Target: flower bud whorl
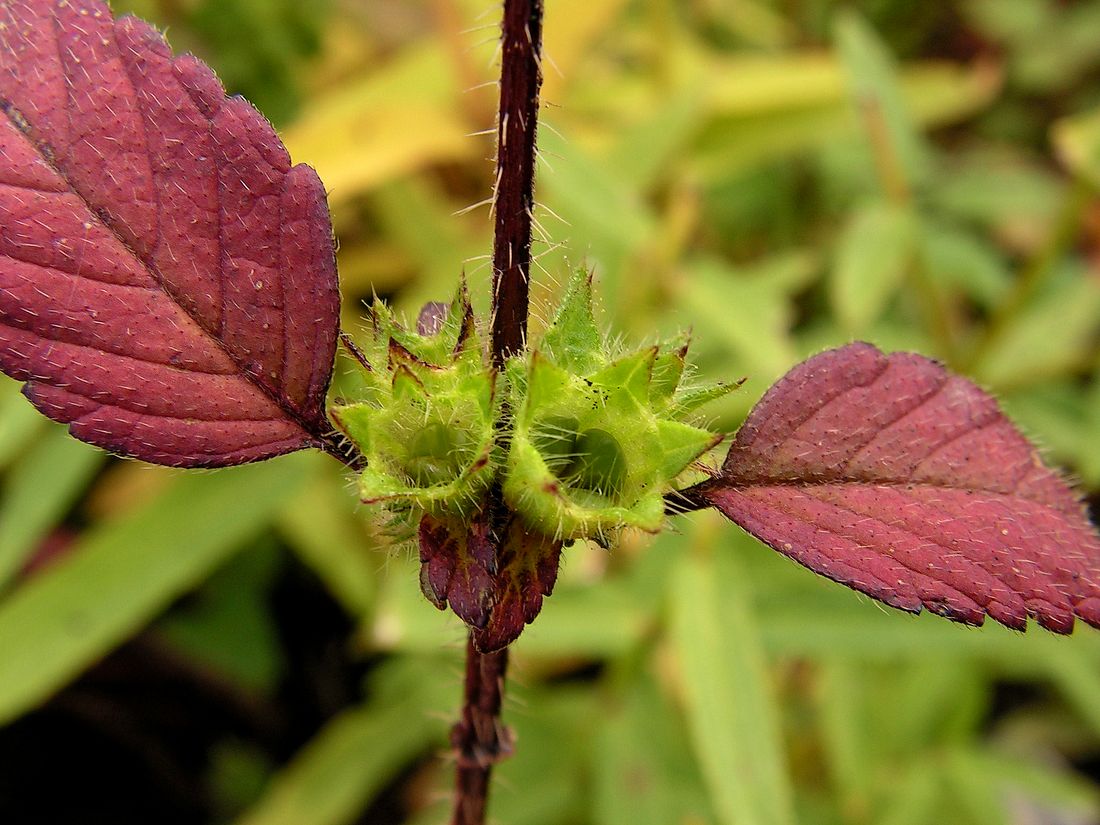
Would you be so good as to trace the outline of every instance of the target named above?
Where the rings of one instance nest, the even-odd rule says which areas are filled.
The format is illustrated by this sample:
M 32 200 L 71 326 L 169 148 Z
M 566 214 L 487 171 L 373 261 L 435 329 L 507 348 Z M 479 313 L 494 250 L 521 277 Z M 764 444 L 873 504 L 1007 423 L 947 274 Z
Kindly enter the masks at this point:
M 633 528 L 656 533 L 664 523 L 664 495 L 674 488 L 673 482 L 689 465 L 718 442 L 721 437 L 676 419 L 696 409 L 686 394 L 679 391 L 687 347 L 680 341 L 614 357 L 593 316 L 590 276 L 581 270 L 574 275 L 555 320 L 532 351 L 509 364 L 507 387 L 515 421 L 504 469 L 503 488 L 506 500 L 534 531 L 560 539 L 590 538 L 608 545 L 622 529 Z
M 687 346 L 683 339 L 614 356 L 593 317 L 590 275 L 576 272 L 553 322 L 535 346 L 510 358 L 499 375 L 480 343 L 464 286 L 450 305 L 428 304 L 420 314 L 415 332 L 402 327 L 380 301 L 373 306 L 371 336 L 357 352 L 365 398 L 333 407 L 333 418 L 368 460 L 358 480 L 360 497 L 367 503 L 382 503 L 418 522 L 422 590 L 441 609 L 449 607 L 471 627 L 484 650 L 509 643 L 536 614 L 555 583 L 560 550 L 566 540 L 589 538 L 609 548 L 625 528 L 656 532 L 664 524 L 664 496 L 676 487 L 676 479 L 721 437 L 681 420 L 701 404 L 731 388 L 681 390 Z M 486 503 L 492 485 L 499 484 L 510 510 L 505 524 L 491 523 Z

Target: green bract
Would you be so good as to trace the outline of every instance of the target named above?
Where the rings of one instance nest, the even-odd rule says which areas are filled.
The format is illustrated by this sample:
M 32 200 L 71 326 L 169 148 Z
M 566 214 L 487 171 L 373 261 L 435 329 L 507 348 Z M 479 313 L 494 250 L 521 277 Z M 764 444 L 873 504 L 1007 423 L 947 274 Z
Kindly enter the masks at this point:
M 507 501 L 535 531 L 561 539 L 590 538 L 607 544 L 621 528 L 632 527 L 656 533 L 664 522 L 664 495 L 673 489 L 672 481 L 722 437 L 678 420 L 707 400 L 729 391 L 732 386 L 721 386 L 698 392 L 681 391 L 687 345 L 683 340 L 614 357 L 592 314 L 591 276 L 582 271 L 574 275 L 558 314 L 539 344 L 523 357 L 513 359 L 508 368 L 509 402 L 515 418 L 504 472 L 503 489 Z
M 400 506 L 412 506 L 435 515 L 464 517 L 477 507 L 494 474 L 492 458 L 497 411 L 494 399 L 494 375 L 485 363 L 464 285 L 435 331 L 425 335 L 404 329 L 380 300 L 372 306 L 372 331 L 363 353 L 369 367 L 366 372 L 367 397 L 361 401 L 333 407 L 333 418 L 368 460 L 359 482 L 360 495 L 365 502 L 383 501 Z

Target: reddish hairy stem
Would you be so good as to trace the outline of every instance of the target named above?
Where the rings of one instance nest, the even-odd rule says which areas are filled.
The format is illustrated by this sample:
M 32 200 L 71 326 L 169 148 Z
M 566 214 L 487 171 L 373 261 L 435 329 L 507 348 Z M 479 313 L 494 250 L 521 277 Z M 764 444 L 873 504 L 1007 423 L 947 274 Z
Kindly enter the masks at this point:
M 495 196 L 495 220 L 493 298 L 493 354 L 496 365 L 501 367 L 507 354 L 521 351 L 526 337 L 532 223 L 536 133 L 541 79 L 540 65 L 542 0 L 505 0 L 502 40 L 502 66 L 498 125 L 497 176 Z
M 502 56 L 495 197 L 492 357 L 494 367 L 502 368 L 508 356 L 524 349 L 527 327 L 536 137 L 541 78 L 540 61 L 543 0 L 505 0 L 502 33 Z M 507 648 L 487 654 L 478 650 L 471 634 L 468 643 L 462 720 L 453 728 L 451 739 L 457 757 L 455 809 L 451 825 L 480 825 L 484 824 L 492 765 L 512 752 L 510 735 L 499 719 L 508 657 Z M 498 487 L 489 495 L 490 524 L 506 524 L 509 514 Z
M 508 657 L 508 648 L 486 654 L 477 651 L 472 636 L 468 641 L 462 720 L 452 728 L 451 741 L 457 758 L 456 777 L 456 798 L 453 825 L 480 825 L 484 822 L 492 765 L 509 755 L 512 749 L 511 733 L 500 721 L 503 688 Z

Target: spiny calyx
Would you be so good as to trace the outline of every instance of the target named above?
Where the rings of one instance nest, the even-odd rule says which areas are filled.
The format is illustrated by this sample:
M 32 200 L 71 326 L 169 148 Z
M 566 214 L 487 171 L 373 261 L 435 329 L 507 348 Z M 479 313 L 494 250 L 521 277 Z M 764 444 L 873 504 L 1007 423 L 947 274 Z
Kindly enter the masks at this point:
M 558 314 L 540 342 L 524 357 L 512 359 L 507 368 L 509 403 L 515 417 L 504 470 L 503 489 L 508 504 L 537 532 L 560 539 L 591 538 L 607 545 L 623 527 L 657 532 L 664 522 L 664 496 L 673 489 L 673 481 L 722 437 L 680 420 L 700 405 L 733 389 L 737 385 L 722 385 L 698 391 L 681 389 L 688 343 L 682 339 L 615 357 L 593 318 L 591 275 L 579 270 L 572 279 Z
M 485 363 L 464 283 L 450 306 L 428 304 L 415 332 L 405 329 L 380 300 L 371 309 L 371 332 L 364 347 L 366 396 L 362 401 L 334 406 L 332 413 L 337 423 L 366 459 L 366 468 L 359 478 L 359 491 L 364 502 L 386 502 L 396 506 L 413 508 L 439 516 L 466 517 L 479 506 L 482 495 L 494 477 L 492 462 L 496 419 L 495 376 Z

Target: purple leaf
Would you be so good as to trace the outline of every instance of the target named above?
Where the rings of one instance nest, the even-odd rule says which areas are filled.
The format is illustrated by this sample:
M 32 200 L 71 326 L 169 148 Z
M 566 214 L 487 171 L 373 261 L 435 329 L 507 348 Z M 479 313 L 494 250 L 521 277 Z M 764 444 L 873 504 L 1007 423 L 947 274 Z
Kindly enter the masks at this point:
M 323 412 L 337 335 L 339 299 L 329 216 L 322 184 L 309 167 L 295 166 L 269 123 L 243 99 L 228 99 L 212 71 L 191 55 L 174 58 L 161 36 L 136 17 L 115 19 L 99 0 L 6 0 L 0 4 L 0 369 L 27 384 L 23 391 L 46 416 L 69 424 L 72 434 L 101 448 L 172 466 L 224 466 L 274 456 L 308 446 L 324 446 L 330 427 Z
M 1036 450 L 1004 416 L 991 396 L 927 358 L 906 352 L 886 356 L 868 344 L 858 343 L 820 354 L 795 367 L 766 393 L 738 432 L 719 476 L 699 486 L 700 495 L 753 535 L 812 570 L 898 608 L 918 613 L 923 607 L 960 622 L 979 626 L 987 615 L 1012 628 L 1025 630 L 1027 615 L 1054 632 L 1070 633 L 1076 617 L 1100 627 L 1100 540 L 1073 492 L 1057 474 L 1043 465 Z

